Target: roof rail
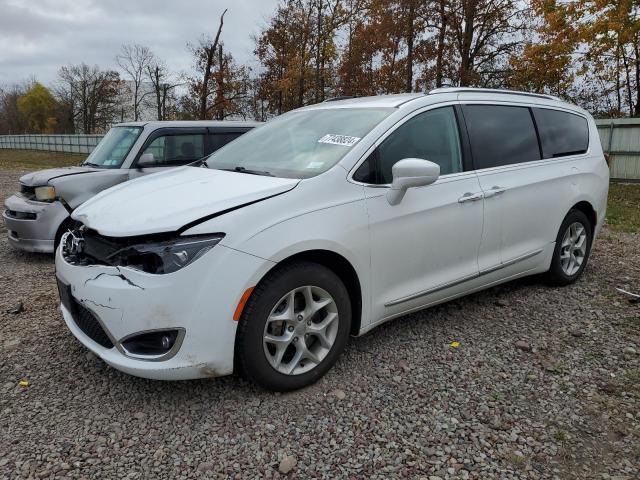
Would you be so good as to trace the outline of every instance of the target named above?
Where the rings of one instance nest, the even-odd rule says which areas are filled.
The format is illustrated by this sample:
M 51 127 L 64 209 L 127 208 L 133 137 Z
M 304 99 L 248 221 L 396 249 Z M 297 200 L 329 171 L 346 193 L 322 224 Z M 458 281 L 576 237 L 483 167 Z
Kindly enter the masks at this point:
M 324 102 L 328 102 L 344 100 L 349 99 L 356 98 L 356 96 L 343 95 L 345 96 L 340 96 L 328 98 L 324 100 Z
M 441 87 L 429 91 L 428 94 L 447 93 L 479 92 L 484 93 L 505 94 L 518 95 L 549 99 L 558 101 L 562 101 L 558 97 L 550 95 L 527 92 L 514 90 L 502 89 L 479 88 L 469 87 Z

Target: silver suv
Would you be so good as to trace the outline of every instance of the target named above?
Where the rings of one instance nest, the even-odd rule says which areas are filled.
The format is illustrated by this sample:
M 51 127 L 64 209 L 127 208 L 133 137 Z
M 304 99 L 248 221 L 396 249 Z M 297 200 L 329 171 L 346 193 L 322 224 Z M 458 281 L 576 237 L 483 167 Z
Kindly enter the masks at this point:
M 83 163 L 79 166 L 49 169 L 26 174 L 20 178 L 20 191 L 5 200 L 3 216 L 8 232 L 8 239 L 13 246 L 27 251 L 51 253 L 58 244 L 62 235 L 72 223 L 70 215 L 74 209 L 101 191 L 128 180 L 166 168 L 188 164 L 208 155 L 256 126 L 260 122 L 204 121 L 168 121 L 162 122 L 135 122 L 119 124 L 112 128 Z

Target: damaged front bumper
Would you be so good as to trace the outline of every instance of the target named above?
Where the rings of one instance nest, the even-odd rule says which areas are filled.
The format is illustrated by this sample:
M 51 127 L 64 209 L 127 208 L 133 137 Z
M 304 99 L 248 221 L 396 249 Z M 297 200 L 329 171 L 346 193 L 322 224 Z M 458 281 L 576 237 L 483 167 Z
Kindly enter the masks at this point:
M 63 298 L 65 286 L 71 298 L 60 305 L 66 325 L 79 341 L 114 368 L 136 376 L 154 379 L 174 380 L 223 376 L 233 372 L 234 343 L 237 324 L 233 319 L 235 309 L 244 291 L 255 284 L 274 263 L 218 245 L 197 261 L 174 273 L 161 275 L 149 274 L 129 268 L 97 265 L 73 265 L 65 261 L 60 248 L 56 254 L 56 274 Z M 126 341 L 133 336 L 154 331 L 179 332 L 170 353 L 157 356 L 134 355 L 127 351 Z
M 59 200 L 50 203 L 28 200 L 18 193 L 6 199 L 2 216 L 8 232 L 8 239 L 11 245 L 22 250 L 34 252 L 53 253 L 55 237 L 61 224 L 69 217 L 69 212 Z

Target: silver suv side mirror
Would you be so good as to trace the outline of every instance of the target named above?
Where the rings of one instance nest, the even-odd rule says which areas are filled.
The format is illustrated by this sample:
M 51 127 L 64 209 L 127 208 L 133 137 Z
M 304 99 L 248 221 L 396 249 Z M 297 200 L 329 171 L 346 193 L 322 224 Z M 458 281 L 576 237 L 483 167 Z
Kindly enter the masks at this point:
M 433 183 L 439 178 L 440 172 L 440 166 L 431 161 L 415 158 L 407 158 L 399 161 L 393 165 L 392 170 L 393 179 L 390 190 L 386 193 L 389 204 L 394 205 L 399 204 L 405 194 L 407 189 L 413 187 L 425 186 Z
M 152 166 L 155 162 L 155 158 L 153 154 L 151 153 L 143 153 L 145 154 L 141 155 L 137 162 L 136 166 L 139 168 L 147 167 Z

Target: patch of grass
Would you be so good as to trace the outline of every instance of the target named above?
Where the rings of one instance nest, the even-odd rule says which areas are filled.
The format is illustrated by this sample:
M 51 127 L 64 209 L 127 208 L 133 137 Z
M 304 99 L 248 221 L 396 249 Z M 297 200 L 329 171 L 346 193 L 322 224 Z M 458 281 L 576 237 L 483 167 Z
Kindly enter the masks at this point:
M 640 388 L 640 369 L 632 369 L 625 371 L 624 377 L 632 384 L 636 385 Z
M 556 441 L 561 442 L 565 442 L 568 438 L 567 432 L 564 431 L 559 429 L 553 435 Z
M 514 452 L 508 452 L 502 457 L 509 463 L 514 467 L 520 469 L 524 470 L 528 462 L 528 458 L 523 455 L 519 455 Z
M 502 393 L 498 392 L 492 392 L 489 396 L 489 400 L 496 402 L 502 401 L 504 399 L 504 395 Z
M 545 367 L 545 370 L 550 373 L 557 375 L 562 375 L 567 372 L 567 368 L 563 363 L 560 362 L 556 363 L 550 364 Z
M 640 368 L 633 368 L 628 370 L 624 372 L 623 386 L 624 390 L 634 398 L 640 398 Z
M 630 184 L 610 183 L 607 211 L 607 223 L 612 230 L 627 232 L 640 232 L 640 184 Z
M 78 154 L 59 152 L 54 152 L 31 150 L 22 150 L 0 149 L 0 169 L 13 170 L 28 170 L 30 171 L 74 165 L 78 165 L 86 158 L 87 154 Z

